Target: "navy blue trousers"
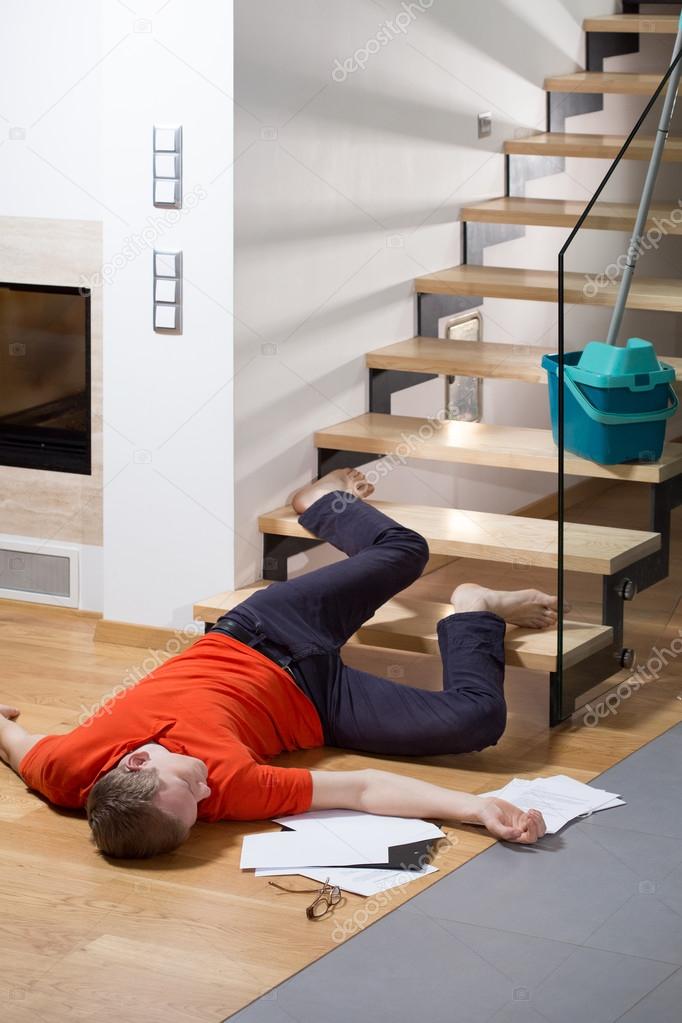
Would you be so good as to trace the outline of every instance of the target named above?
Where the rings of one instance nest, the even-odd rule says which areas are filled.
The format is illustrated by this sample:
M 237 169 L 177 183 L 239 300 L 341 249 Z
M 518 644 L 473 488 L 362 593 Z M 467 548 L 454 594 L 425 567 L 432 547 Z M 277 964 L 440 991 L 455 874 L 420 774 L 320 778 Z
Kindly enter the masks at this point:
M 348 555 L 346 559 L 285 582 L 273 584 L 254 594 L 229 612 L 228 617 L 287 653 L 297 685 L 310 697 L 320 715 L 326 744 L 380 754 L 423 756 L 479 750 L 496 743 L 505 729 L 506 707 L 503 693 L 505 620 L 490 612 L 456 612 L 438 622 L 437 633 L 443 668 L 443 690 L 433 692 L 394 682 L 345 665 L 338 650 L 378 608 L 420 577 L 428 559 L 428 544 L 419 534 L 399 524 L 372 506 L 339 491 L 320 497 L 298 520 L 303 527 Z

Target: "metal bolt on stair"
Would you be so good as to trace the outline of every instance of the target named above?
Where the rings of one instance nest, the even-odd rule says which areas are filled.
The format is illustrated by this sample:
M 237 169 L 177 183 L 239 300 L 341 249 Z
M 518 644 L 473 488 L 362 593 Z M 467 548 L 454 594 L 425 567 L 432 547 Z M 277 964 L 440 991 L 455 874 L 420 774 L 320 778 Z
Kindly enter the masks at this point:
M 632 648 L 623 648 L 620 657 L 620 663 L 622 668 L 630 669 L 634 667 L 636 660 L 636 651 Z
M 630 601 L 634 599 L 637 594 L 637 584 L 634 580 L 627 578 L 622 581 L 618 589 L 618 593 L 621 598 L 626 601 Z

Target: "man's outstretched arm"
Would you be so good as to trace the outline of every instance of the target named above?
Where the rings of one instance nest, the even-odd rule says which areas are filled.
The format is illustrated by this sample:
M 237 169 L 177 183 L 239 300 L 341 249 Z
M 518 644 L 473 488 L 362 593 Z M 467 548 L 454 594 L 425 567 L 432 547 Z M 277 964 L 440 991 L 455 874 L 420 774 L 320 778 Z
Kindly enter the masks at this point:
M 545 823 L 538 810 L 524 811 L 501 799 L 483 797 L 434 785 L 417 779 L 378 770 L 371 769 L 345 772 L 312 771 L 313 785 L 312 810 L 347 808 L 380 815 L 442 819 L 482 825 L 498 839 L 530 845 L 545 834 Z
M 0 704 L 0 758 L 5 762 L 15 771 L 19 774 L 19 764 L 27 752 L 44 736 L 39 734 L 30 734 L 14 720 L 19 716 L 19 710 L 9 706 Z

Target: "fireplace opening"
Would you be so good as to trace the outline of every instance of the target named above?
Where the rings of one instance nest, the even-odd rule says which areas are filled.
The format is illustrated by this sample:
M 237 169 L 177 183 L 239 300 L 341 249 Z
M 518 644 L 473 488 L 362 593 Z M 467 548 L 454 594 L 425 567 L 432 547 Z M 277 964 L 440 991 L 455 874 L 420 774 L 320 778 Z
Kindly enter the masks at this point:
M 72 287 L 0 283 L 0 465 L 91 475 L 91 328 L 89 290 Z

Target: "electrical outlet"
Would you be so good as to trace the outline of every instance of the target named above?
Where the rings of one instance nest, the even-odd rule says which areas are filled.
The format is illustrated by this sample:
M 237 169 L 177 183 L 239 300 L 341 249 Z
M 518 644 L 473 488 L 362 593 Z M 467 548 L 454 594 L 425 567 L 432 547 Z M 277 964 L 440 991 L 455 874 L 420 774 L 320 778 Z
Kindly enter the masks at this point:
M 478 114 L 478 137 L 481 138 L 489 137 L 492 132 L 492 115 L 490 111 Z

